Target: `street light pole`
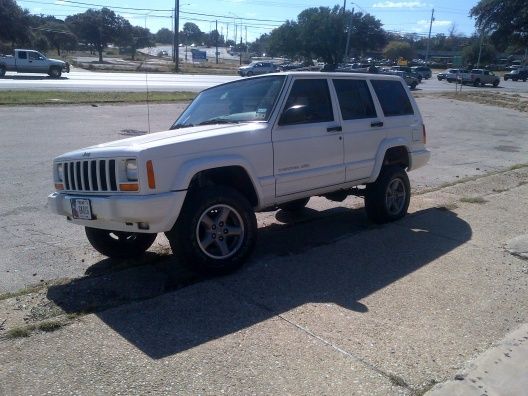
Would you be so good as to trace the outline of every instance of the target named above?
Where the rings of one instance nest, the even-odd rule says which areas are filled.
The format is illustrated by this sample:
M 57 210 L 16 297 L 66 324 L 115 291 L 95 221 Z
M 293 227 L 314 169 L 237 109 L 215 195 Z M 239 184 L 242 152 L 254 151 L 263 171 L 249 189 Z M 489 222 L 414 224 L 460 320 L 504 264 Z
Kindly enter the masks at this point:
M 175 63 L 175 71 L 178 72 L 179 70 L 179 0 L 175 0 L 174 23 L 174 29 L 173 52 L 173 60 Z
M 425 64 L 427 65 L 428 60 L 429 56 L 430 43 L 431 37 L 431 33 L 433 21 L 435 20 L 434 15 L 434 9 L 432 9 L 429 32 L 428 37 L 427 45 L 426 49 Z

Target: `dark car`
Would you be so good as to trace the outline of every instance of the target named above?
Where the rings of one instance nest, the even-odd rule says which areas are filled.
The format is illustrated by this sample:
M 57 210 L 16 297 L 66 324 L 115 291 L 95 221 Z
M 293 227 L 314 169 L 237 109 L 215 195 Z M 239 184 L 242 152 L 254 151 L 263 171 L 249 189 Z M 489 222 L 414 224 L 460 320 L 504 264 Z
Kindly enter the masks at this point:
M 526 82 L 528 78 L 528 69 L 516 69 L 504 74 L 504 80 L 506 81 L 510 79 L 514 81 L 523 80 L 521 81 Z
M 419 83 L 421 83 L 423 76 L 420 74 L 413 71 L 411 67 L 405 66 L 394 66 L 390 69 L 397 71 L 401 71 L 405 72 L 409 74 L 413 77 L 417 79 L 418 79 Z
M 414 72 L 422 76 L 422 78 L 428 79 L 432 77 L 432 72 L 430 68 L 426 66 L 414 66 L 410 69 Z

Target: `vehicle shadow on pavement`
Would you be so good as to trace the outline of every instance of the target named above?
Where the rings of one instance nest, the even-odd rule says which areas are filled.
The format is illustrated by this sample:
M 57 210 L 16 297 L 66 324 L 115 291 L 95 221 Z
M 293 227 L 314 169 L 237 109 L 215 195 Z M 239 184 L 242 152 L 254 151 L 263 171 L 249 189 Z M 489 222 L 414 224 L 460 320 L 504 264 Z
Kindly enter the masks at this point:
M 5 75 L 0 79 L 7 80 L 36 80 L 34 81 L 43 80 L 68 80 L 68 78 L 64 76 L 59 77 L 57 78 L 49 76 L 31 76 L 11 75 Z
M 245 329 L 307 304 L 333 303 L 358 313 L 367 312 L 368 308 L 360 300 L 419 269 L 470 240 L 473 233 L 469 224 L 450 211 L 433 208 L 417 212 L 398 222 L 382 226 L 373 226 L 368 223 L 363 211 L 337 208 L 322 212 L 325 216 L 318 215 L 309 209 L 304 213 L 295 216 L 294 224 L 265 226 L 259 229 L 259 244 L 254 259 L 242 270 L 229 276 L 213 279 L 201 278 L 184 269 L 170 256 L 153 263 L 94 277 L 88 276 L 68 284 L 51 287 L 47 297 L 67 312 L 89 311 L 94 305 L 98 317 L 111 328 L 151 358 L 160 359 Z

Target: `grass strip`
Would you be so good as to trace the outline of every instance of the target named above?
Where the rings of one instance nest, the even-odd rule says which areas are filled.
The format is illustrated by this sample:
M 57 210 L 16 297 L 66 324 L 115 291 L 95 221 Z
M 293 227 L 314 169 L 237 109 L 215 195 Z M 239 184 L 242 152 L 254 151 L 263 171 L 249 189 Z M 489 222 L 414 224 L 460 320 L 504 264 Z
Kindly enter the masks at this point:
M 0 96 L 0 105 L 51 105 L 109 103 L 145 103 L 147 99 L 147 92 L 79 92 L 57 91 L 16 91 L 8 90 L 2 92 Z M 189 101 L 195 98 L 198 93 L 188 92 L 157 92 L 149 92 L 148 99 L 150 103 L 159 103 L 182 102 Z

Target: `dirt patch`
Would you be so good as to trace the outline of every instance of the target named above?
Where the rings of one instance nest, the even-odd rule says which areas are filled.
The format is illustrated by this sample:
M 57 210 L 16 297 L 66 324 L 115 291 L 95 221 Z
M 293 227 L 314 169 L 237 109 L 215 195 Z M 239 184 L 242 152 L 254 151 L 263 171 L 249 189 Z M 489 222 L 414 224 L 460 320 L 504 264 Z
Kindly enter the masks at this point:
M 523 112 L 528 112 L 528 97 L 515 94 L 511 94 L 495 92 L 472 91 L 470 92 L 460 92 L 456 93 L 452 92 L 446 92 L 434 94 L 420 94 L 419 97 L 432 96 L 468 102 L 470 102 L 511 109 Z

